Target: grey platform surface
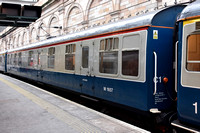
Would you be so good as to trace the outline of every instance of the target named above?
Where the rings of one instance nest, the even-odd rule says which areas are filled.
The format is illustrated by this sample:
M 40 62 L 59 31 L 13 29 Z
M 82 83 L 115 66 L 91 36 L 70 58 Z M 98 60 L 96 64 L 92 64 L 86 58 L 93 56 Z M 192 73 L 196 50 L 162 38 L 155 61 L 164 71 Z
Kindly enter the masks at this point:
M 88 133 L 144 133 L 149 132 L 134 126 L 100 113 L 78 104 L 71 101 L 65 99 L 36 87 L 13 78 L 5 75 L 0 74 L 0 132 L 3 133 L 77 133 L 81 132 Z

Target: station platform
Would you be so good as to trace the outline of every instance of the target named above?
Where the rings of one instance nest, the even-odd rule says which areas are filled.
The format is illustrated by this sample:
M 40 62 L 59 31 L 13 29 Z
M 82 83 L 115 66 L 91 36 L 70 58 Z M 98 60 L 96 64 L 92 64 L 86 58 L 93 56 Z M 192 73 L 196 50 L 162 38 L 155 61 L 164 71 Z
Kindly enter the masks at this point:
M 149 133 L 149 132 L 135 126 L 126 123 L 116 119 L 93 110 L 79 104 L 73 102 L 51 93 L 29 84 L 5 75 L 0 74 L 0 128 L 2 133 L 81 133 L 130 133 Z

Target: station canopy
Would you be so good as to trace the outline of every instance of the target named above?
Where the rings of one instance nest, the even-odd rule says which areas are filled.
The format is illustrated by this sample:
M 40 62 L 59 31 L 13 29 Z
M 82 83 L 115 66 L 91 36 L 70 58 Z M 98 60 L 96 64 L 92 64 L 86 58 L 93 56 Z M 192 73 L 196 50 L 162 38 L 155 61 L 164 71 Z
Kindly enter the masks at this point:
M 21 27 L 25 27 L 29 25 L 31 23 L 35 21 L 39 18 L 40 18 L 41 14 L 41 7 L 37 6 L 33 6 L 27 5 L 22 6 L 19 4 L 6 3 L 2 3 L 0 7 L 0 26 L 6 26 Z
M 15 28 L 20 27 L 25 27 L 29 26 L 32 22 L 34 22 L 39 18 L 41 17 L 42 7 L 38 6 L 32 6 L 33 4 L 37 2 L 37 0 L 1 0 L 0 3 L 0 32 L 8 26 L 13 27 L 10 31 L 0 36 L 0 38 L 4 37 L 5 36 L 14 30 Z M 5 2 L 7 3 L 4 3 Z

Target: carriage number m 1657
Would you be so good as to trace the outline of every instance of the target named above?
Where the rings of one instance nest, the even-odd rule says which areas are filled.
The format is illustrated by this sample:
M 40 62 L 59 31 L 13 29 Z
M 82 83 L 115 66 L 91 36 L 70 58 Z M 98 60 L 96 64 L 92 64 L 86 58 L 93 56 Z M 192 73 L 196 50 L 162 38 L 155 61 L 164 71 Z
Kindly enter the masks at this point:
M 109 92 L 113 93 L 111 92 L 113 92 L 113 88 L 107 87 L 103 87 L 103 90 Z

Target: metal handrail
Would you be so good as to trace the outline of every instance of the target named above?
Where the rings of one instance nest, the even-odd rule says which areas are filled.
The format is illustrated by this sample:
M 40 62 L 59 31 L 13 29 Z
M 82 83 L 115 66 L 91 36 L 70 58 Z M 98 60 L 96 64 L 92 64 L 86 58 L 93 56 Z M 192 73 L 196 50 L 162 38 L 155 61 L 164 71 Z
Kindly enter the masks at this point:
M 153 95 L 155 95 L 157 92 L 157 55 L 155 51 L 153 52 L 155 61 L 154 75 L 154 91 Z

